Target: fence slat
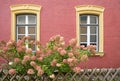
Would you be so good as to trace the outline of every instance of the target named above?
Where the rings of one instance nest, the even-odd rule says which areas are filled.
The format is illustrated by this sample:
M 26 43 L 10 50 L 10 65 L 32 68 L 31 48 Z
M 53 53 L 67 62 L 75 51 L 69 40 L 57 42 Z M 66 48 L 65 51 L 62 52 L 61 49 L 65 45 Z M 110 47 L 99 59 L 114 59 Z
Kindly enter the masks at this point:
M 108 76 L 112 70 L 112 68 L 108 69 L 108 71 L 103 80 L 104 81 Z
M 110 81 L 114 81 L 113 80 L 117 74 L 119 71 L 120 73 L 120 68 L 118 68 L 116 72 L 114 74 L 110 80 Z M 119 80 L 120 80 L 120 79 L 119 78 Z

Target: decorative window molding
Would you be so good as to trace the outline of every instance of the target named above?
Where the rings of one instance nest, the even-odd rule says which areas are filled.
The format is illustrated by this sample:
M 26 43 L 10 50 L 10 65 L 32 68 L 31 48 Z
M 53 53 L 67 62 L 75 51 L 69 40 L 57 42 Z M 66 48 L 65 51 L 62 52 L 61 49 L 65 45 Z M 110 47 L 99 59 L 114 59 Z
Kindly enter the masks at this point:
M 36 28 L 37 32 L 36 40 L 38 40 L 39 42 L 40 38 L 40 14 L 41 6 L 37 5 L 29 4 L 20 4 L 16 5 L 10 6 L 11 12 L 11 39 L 14 40 L 16 39 L 16 15 L 23 14 L 35 14 L 37 18 L 36 17 L 37 21 L 36 19 L 37 22 L 37 26 L 36 24 L 37 30 Z
M 104 7 L 92 5 L 80 5 L 82 6 L 77 6 L 75 7 L 76 11 L 76 36 L 78 41 L 80 41 L 80 18 L 79 20 L 80 16 L 80 15 L 89 14 L 94 15 L 98 15 L 99 19 L 99 31 L 98 36 L 99 34 L 98 38 L 99 36 L 98 44 L 99 42 L 98 49 L 99 49 L 96 55 L 103 56 L 104 54 L 103 47 L 104 43 L 103 45 L 104 41 L 104 33 L 103 20 Z M 80 42 L 78 42 L 78 45 L 80 45 Z

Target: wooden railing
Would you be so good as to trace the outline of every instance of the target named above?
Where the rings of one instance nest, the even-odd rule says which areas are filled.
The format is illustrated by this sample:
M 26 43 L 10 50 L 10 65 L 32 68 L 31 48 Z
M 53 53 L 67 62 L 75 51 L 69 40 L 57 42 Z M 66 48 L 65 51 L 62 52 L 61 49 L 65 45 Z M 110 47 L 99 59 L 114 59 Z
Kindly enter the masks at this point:
M 115 69 L 111 68 L 107 69 L 87 69 L 81 70 L 81 72 L 77 74 L 75 73 L 76 74 L 68 73 L 56 73 L 56 75 L 54 79 L 48 78 L 50 77 L 45 75 L 45 74 L 40 77 L 32 75 L 22 74 L 18 74 L 12 75 L 14 76 L 9 75 L 7 70 L 1 70 L 0 73 L 0 81 L 120 81 L 120 68 Z

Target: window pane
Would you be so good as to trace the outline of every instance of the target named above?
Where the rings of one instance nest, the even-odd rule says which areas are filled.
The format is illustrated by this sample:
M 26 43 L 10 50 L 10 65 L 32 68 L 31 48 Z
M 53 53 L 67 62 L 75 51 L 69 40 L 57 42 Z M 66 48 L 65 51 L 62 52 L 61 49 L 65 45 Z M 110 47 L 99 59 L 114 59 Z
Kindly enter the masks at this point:
M 28 24 L 36 24 L 36 16 L 34 15 L 28 15 Z
M 35 34 L 35 27 L 28 27 L 28 34 Z
M 90 29 L 90 34 L 96 34 L 97 33 L 96 30 L 96 26 L 91 26 Z
M 25 35 L 18 35 L 18 40 L 23 38 Z
M 80 18 L 80 24 L 87 24 L 87 15 L 81 15 Z
M 90 42 L 96 42 L 96 35 L 91 35 L 90 38 Z
M 36 45 L 33 45 L 32 48 L 33 51 L 35 51 L 36 47 Z
M 82 43 L 79 45 L 85 45 L 83 46 L 87 47 L 87 43 Z
M 28 35 L 30 36 L 30 40 L 34 40 L 33 41 L 37 38 L 36 37 L 35 35 Z
M 87 42 L 87 36 L 85 35 L 81 35 L 80 38 L 81 41 L 79 42 Z
M 90 45 L 96 45 L 96 43 L 90 43 Z
M 18 34 L 25 34 L 25 27 L 18 27 Z
M 90 18 L 90 24 L 98 24 L 97 16 L 95 16 L 91 15 Z
M 81 26 L 80 31 L 81 29 L 80 34 L 87 34 L 87 27 L 82 27 Z
M 25 24 L 25 15 L 18 15 L 17 18 L 17 24 Z

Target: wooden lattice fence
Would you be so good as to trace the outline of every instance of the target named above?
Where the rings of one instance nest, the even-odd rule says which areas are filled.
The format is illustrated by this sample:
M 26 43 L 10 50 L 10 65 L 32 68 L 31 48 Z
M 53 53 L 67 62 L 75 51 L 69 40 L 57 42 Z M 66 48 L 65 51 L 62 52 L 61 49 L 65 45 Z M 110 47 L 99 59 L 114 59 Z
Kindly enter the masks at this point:
M 115 69 L 111 68 L 109 69 L 85 69 L 81 71 L 81 72 L 77 74 L 75 73 L 76 74 L 68 73 L 56 73 L 56 77 L 54 79 L 50 79 L 48 76 L 44 75 L 40 77 L 31 75 L 24 74 L 20 74 L 12 75 L 14 76 L 9 75 L 7 70 L 1 70 L 0 73 L 0 81 L 120 81 L 120 68 Z

